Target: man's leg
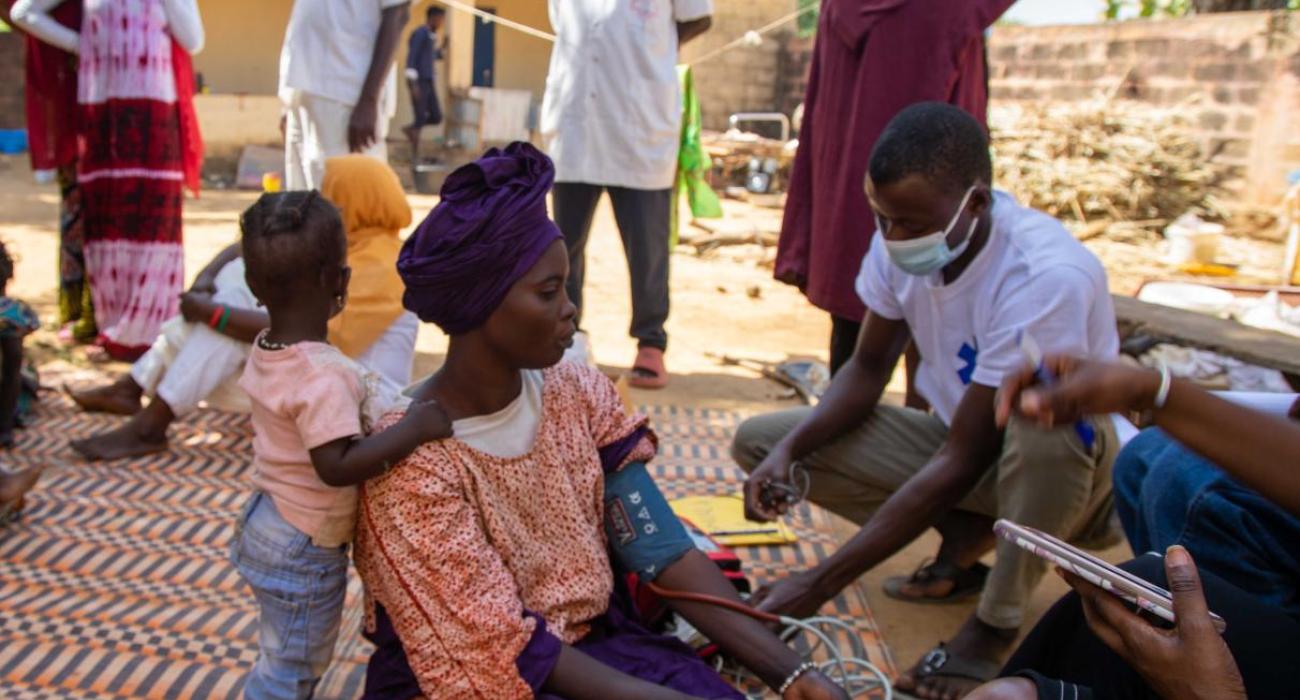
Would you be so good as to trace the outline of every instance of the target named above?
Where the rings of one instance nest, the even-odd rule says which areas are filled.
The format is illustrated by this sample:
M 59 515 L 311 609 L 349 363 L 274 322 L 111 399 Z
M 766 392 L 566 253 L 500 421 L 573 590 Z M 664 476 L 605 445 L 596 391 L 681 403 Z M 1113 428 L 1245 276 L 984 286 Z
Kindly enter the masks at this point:
M 1093 536 L 1108 522 L 1112 511 L 1110 476 L 1118 444 L 1109 418 L 1093 421 L 1096 435 L 1093 449 L 1086 448 L 1073 427 L 1047 431 L 1014 420 L 1005 431 L 1003 452 L 996 466 L 963 501 L 963 508 L 974 516 L 964 526 L 977 530 L 970 537 L 985 537 L 997 516 L 1038 529 L 1068 541 Z M 1004 540 L 996 540 L 997 557 L 985 585 L 977 610 L 945 645 L 947 665 L 925 657 L 899 679 L 899 688 L 925 698 L 959 697 L 979 685 L 979 681 L 950 674 L 959 664 L 978 669 L 994 668 L 1009 650 L 1023 621 L 1025 603 L 1047 568 L 1041 559 Z
M 1188 548 L 1200 569 L 1211 571 L 1249 593 L 1291 615 L 1300 616 L 1300 520 L 1234 480 L 1216 466 L 1185 448 L 1158 429 L 1144 431 L 1122 451 L 1115 467 L 1116 505 L 1135 552 L 1164 551 L 1175 543 Z
M 286 176 L 284 185 L 287 191 L 297 191 L 310 189 L 307 167 L 307 155 L 305 148 L 308 117 L 305 108 L 296 103 L 286 108 L 284 120 L 285 132 L 285 168 Z
M 1168 452 L 1170 444 L 1159 429 L 1150 429 L 1143 432 L 1126 445 L 1117 457 L 1113 472 L 1113 485 L 1115 509 L 1131 547 L 1136 554 L 1140 555 L 1154 550 L 1150 530 L 1142 512 L 1145 497 L 1155 495 L 1144 488 L 1152 464 L 1157 463 Z
M 993 501 L 982 503 L 983 512 L 1046 532 L 1068 542 L 1093 536 L 1109 522 L 1113 511 L 1111 475 L 1118 447 L 1113 427 L 1109 418 L 1094 419 L 1095 443 L 1092 450 L 1086 448 L 1073 426 L 1046 431 L 1019 421 L 1012 421 L 1005 432 L 1003 453 L 997 466 L 996 484 Z M 1022 624 L 1024 604 L 1046 570 L 1046 563 L 1040 558 L 1004 540 L 998 540 L 997 559 L 978 609 L 978 617 L 986 623 L 999 628 L 1016 628 Z
M 831 314 L 832 327 L 830 341 L 829 356 L 830 360 L 829 367 L 832 374 L 838 372 L 839 368 L 852 357 L 855 350 L 861 327 L 861 322 Z
M 69 397 L 85 411 L 130 416 L 136 415 L 142 408 L 142 397 L 152 395 L 189 335 L 189 325 L 179 316 L 168 320 L 162 326 L 150 349 L 132 365 L 130 372 L 110 384 L 83 390 L 75 390 L 65 387 Z
M 150 362 L 139 362 L 133 367 L 132 375 L 152 398 L 148 405 L 124 424 L 116 429 L 73 443 L 73 448 L 89 460 L 111 460 L 138 456 L 166 450 L 168 446 L 167 431 L 174 419 L 192 412 L 204 398 L 222 396 L 230 408 L 245 408 L 248 400 L 236 383 L 251 347 L 202 325 L 186 323 L 178 317 L 165 324 L 159 339 L 146 357 Z M 236 259 L 222 268 L 217 277 L 215 300 L 232 308 L 249 309 L 257 304 L 244 279 L 243 259 Z
M 158 384 L 149 404 L 119 428 L 73 443 L 74 449 L 90 460 L 113 460 L 138 456 L 164 451 L 168 448 L 167 430 L 175 419 L 192 411 L 207 396 L 236 378 L 243 367 L 250 347 L 199 324 L 189 324 L 189 335 Z
M 554 220 L 564 236 L 569 257 L 570 271 L 566 286 L 567 294 L 578 310 L 577 323 L 581 325 L 583 306 L 583 289 L 585 273 L 585 249 L 597 204 L 604 187 L 583 183 L 555 182 L 552 192 Z
M 352 108 L 342 102 L 304 92 L 301 96 L 303 123 L 303 135 L 301 148 L 305 186 L 297 189 L 319 189 L 323 180 L 325 162 L 328 158 L 348 154 L 349 150 L 347 134 Z
M 672 189 L 642 190 L 610 186 L 609 190 L 616 220 L 624 246 L 630 275 L 632 316 L 629 334 L 638 340 L 638 346 L 666 350 L 668 338 L 664 326 L 669 314 L 670 251 L 669 247 Z
M 422 107 L 422 83 L 408 80 L 407 85 L 410 93 L 413 117 L 411 123 L 403 127 L 402 131 L 408 140 L 411 151 L 411 160 L 412 166 L 419 165 L 419 140 L 425 116 Z

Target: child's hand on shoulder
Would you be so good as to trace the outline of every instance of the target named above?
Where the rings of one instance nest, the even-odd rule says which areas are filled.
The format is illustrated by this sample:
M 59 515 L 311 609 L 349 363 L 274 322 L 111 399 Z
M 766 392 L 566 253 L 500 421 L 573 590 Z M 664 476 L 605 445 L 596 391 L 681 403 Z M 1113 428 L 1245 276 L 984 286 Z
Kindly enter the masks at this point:
M 452 421 L 444 410 L 436 401 L 428 400 L 412 400 L 401 422 L 407 426 L 413 436 L 417 438 L 419 444 L 444 439 L 453 436 Z

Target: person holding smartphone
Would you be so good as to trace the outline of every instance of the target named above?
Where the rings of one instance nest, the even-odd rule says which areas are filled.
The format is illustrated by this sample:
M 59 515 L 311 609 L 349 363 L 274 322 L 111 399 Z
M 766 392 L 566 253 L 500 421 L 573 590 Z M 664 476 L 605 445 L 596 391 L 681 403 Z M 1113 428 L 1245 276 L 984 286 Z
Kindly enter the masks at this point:
M 974 691 L 968 699 L 1001 700 L 1048 697 L 1229 698 L 1289 698 L 1296 694 L 1291 665 L 1300 636 L 1300 624 L 1280 607 L 1212 573 L 1198 570 L 1186 548 L 1175 544 L 1163 558 L 1149 554 L 1121 567 L 1171 591 L 1177 623 L 1164 630 L 1131 611 L 1117 598 L 1074 576 L 1064 575 L 1076 592 L 1063 599 L 1045 615 L 1007 664 L 1003 677 Z M 1300 461 L 1300 425 L 1238 405 L 1161 372 L 1056 354 L 1045 359 L 1045 368 L 1058 379 L 1052 386 L 1037 385 L 1032 368 L 1006 378 L 998 398 L 998 421 L 1005 423 L 1014 413 L 1046 427 L 1069 424 L 1080 416 L 1126 411 L 1150 411 L 1155 424 L 1183 446 L 1219 466 L 1223 472 L 1292 516 L 1300 514 L 1300 473 L 1291 466 Z M 1211 625 L 1210 609 L 1227 619 L 1227 630 L 1221 637 Z

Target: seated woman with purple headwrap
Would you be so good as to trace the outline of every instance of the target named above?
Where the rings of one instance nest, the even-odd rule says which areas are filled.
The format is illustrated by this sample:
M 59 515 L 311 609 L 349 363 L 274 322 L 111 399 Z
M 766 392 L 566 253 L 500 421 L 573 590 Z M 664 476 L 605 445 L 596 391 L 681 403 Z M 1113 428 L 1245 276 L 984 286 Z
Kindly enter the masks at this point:
M 528 144 L 514 144 L 455 171 L 442 190 L 442 201 L 407 242 L 399 259 L 407 308 L 452 336 L 443 368 L 414 391 L 416 399 L 437 401 L 454 420 L 455 438 L 427 444 L 362 489 L 355 560 L 367 589 L 369 636 L 378 644 L 367 679 L 366 698 L 738 698 L 742 697 L 678 641 L 651 633 L 638 623 L 614 574 L 626 566 L 663 587 L 739 599 L 713 563 L 691 547 L 678 547 L 671 528 L 610 529 L 615 514 L 639 523 L 636 509 L 608 506 L 612 484 L 623 484 L 622 504 L 663 503 L 643 467 L 657 449 L 645 417 L 627 415 L 612 384 L 596 370 L 560 361 L 575 332 L 575 309 L 566 296 L 567 252 L 544 204 L 554 175 L 549 159 Z M 806 665 L 761 624 L 744 615 L 708 604 L 683 602 L 673 608 L 790 700 L 848 698 L 834 683 Z M 649 546 L 623 558 L 616 546 L 637 540 Z

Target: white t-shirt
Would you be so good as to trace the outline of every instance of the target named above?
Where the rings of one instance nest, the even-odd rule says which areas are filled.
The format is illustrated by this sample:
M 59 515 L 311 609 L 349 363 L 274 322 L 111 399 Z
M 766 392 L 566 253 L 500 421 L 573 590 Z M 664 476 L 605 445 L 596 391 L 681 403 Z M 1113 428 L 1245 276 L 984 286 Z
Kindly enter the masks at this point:
M 950 424 L 965 390 L 972 382 L 996 388 L 1008 372 L 1020 369 L 1026 363 L 1018 342 L 1018 331 L 1027 332 L 1045 353 L 1066 352 L 1099 359 L 1115 358 L 1119 345 L 1115 316 L 1104 269 L 1099 260 L 1051 216 L 1019 205 L 1008 193 L 995 192 L 990 236 L 985 246 L 956 281 L 944 286 L 941 272 L 925 277 L 909 275 L 892 263 L 882 240 L 875 240 L 864 260 L 856 284 L 857 293 L 869 310 L 885 318 L 906 321 L 922 357 L 916 386 L 945 424 Z
M 303 92 L 331 99 L 353 107 L 359 100 L 369 68 L 381 23 L 382 11 L 388 8 L 408 4 L 412 0 L 295 0 L 280 57 L 279 97 L 288 105 L 296 104 L 296 93 Z M 379 102 L 382 115 L 391 116 L 396 108 L 396 70 L 390 65 Z
M 543 412 L 543 372 L 539 370 L 524 370 L 522 374 L 522 390 L 520 396 L 504 409 L 492 414 L 453 421 L 454 438 L 477 450 L 499 458 L 507 459 L 522 456 L 532 449 Z
M 556 181 L 657 190 L 673 186 L 680 137 L 681 99 L 676 68 L 678 49 L 676 24 L 712 15 L 712 0 L 549 0 L 549 17 L 557 37 L 552 53 L 541 117 L 541 130 L 556 168 Z

